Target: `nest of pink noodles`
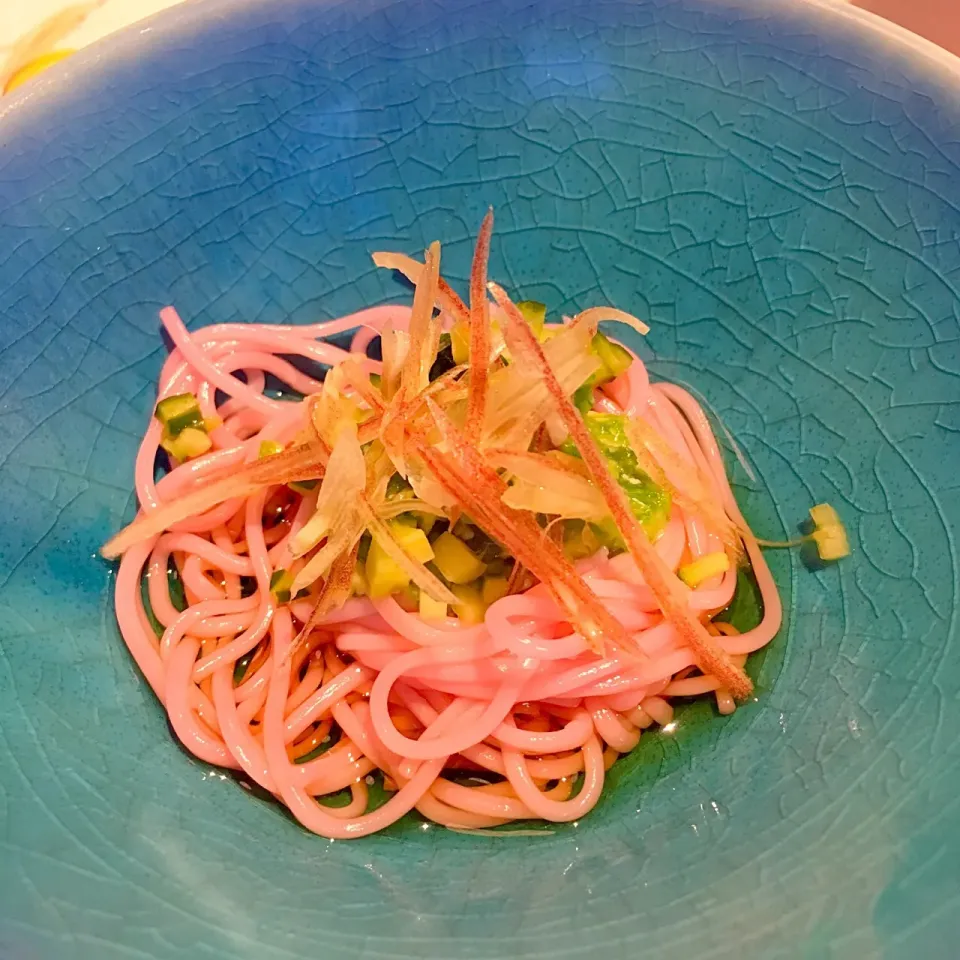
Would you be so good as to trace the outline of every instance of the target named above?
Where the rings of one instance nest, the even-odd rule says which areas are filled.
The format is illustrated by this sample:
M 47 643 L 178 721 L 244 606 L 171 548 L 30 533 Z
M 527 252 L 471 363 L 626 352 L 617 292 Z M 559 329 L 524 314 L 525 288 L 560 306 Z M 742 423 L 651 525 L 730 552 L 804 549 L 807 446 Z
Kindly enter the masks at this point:
M 686 541 L 679 521 L 652 544 L 572 397 L 598 366 L 589 348 L 601 321 L 620 321 L 645 334 L 642 321 L 611 307 L 585 310 L 539 338 L 505 290 L 487 279 L 492 214 L 479 231 L 466 303 L 440 278 L 440 245 L 433 243 L 420 262 L 398 254 L 376 254 L 377 265 L 402 272 L 415 286 L 408 324 L 381 328 L 382 364 L 358 352 L 339 356 L 322 382 L 299 378 L 305 401 L 274 422 L 296 423 L 287 447 L 257 458 L 242 444 L 177 467 L 178 495 L 152 503 L 102 549 L 105 557 L 125 556 L 118 581 L 118 614 L 124 634 L 184 742 L 207 761 L 237 767 L 283 799 L 307 826 L 327 836 L 356 836 L 381 827 L 415 805 L 441 824 L 482 828 L 532 816 L 570 820 L 596 802 L 606 767 L 636 744 L 642 728 L 672 719 L 668 698 L 714 691 L 724 713 L 753 691 L 744 667 L 747 653 L 775 632 L 780 616 L 774 609 L 760 637 L 738 642 L 733 628 L 712 618 L 730 597 L 692 591 L 675 573 Z M 457 629 L 426 621 L 389 599 L 372 605 L 353 596 L 361 539 L 369 535 L 424 595 L 442 606 L 459 602 L 450 585 L 410 552 L 391 521 L 400 511 L 432 514 L 452 524 L 463 515 L 514 560 L 506 596 L 490 608 L 486 625 Z M 626 432 L 638 464 L 666 490 L 681 516 L 697 517 L 736 569 L 745 549 L 758 561 L 758 546 L 705 458 L 684 458 L 642 418 L 629 418 Z M 189 367 L 234 398 L 218 411 L 241 423 L 244 404 L 261 418 L 276 414 L 276 404 L 216 366 L 168 307 L 162 318 Z M 624 553 L 572 562 L 556 533 L 556 517 L 602 516 L 618 533 Z M 150 584 L 151 601 L 166 607 L 158 657 L 141 639 L 143 617 L 121 607 L 120 591 L 132 592 L 145 561 L 157 576 Z M 454 324 L 468 332 L 468 359 L 431 381 L 443 331 Z M 681 391 L 668 397 L 693 425 L 678 423 L 692 449 L 714 443 L 700 409 Z M 169 556 L 185 576 L 188 610 L 175 612 L 158 585 Z M 394 796 L 377 816 L 367 813 L 367 775 L 380 767 Z M 309 798 L 348 786 L 353 795 L 337 814 L 317 811 Z M 201 603 L 207 589 L 198 572 L 205 562 L 222 574 L 227 599 Z M 439 775 L 452 769 L 506 777 L 506 781 L 463 786 Z M 284 601 L 269 591 L 270 563 L 291 573 Z M 399 474 L 414 492 L 399 504 L 388 495 L 388 485 Z M 566 695 L 593 671 L 593 694 L 575 703 Z M 342 738 L 325 756 L 291 767 L 322 748 L 333 733 Z M 257 595 L 240 597 L 239 575 L 256 577 Z M 271 372 L 296 378 L 274 355 Z M 579 457 L 558 454 L 560 442 L 572 443 Z M 190 533 L 191 526 L 212 531 L 209 541 Z M 583 783 L 577 803 L 571 797 L 578 777 Z M 658 690 L 638 701 L 633 689 Z M 243 663 L 232 685 L 227 671 Z
M 102 548 L 109 559 L 181 521 L 230 499 L 245 498 L 265 488 L 306 480 L 321 480 L 315 512 L 298 544 L 314 551 L 293 582 L 294 592 L 321 583 L 314 611 L 299 637 L 348 599 L 358 542 L 369 531 L 419 588 L 438 602 L 457 603 L 447 586 L 399 544 L 384 521 L 387 481 L 397 472 L 411 483 L 424 507 L 447 513 L 461 511 L 510 552 L 522 569 L 544 588 L 595 653 L 616 649 L 641 658 L 643 654 L 538 521 L 538 513 L 504 503 L 508 484 L 496 466 L 498 454 L 513 453 L 536 458 L 530 447 L 550 418 L 571 436 L 589 476 L 570 473 L 544 455 L 538 468 L 577 483 L 603 502 L 641 576 L 680 639 L 694 651 L 699 669 L 716 677 L 737 700 L 752 693 L 752 682 L 691 609 L 683 586 L 654 549 L 570 396 L 591 371 L 587 347 L 601 320 L 615 320 L 647 333 L 644 323 L 616 309 L 593 308 L 572 318 L 546 349 L 502 287 L 487 280 L 492 212 L 482 226 L 471 271 L 469 308 L 439 276 L 440 246 L 432 243 L 422 264 L 399 255 L 378 254 L 377 264 L 402 271 L 416 285 L 409 330 L 382 332 L 383 370 L 376 386 L 360 363 L 350 359 L 334 368 L 319 394 L 309 397 L 309 427 L 292 447 L 263 460 L 210 477 L 180 499 L 138 518 Z M 431 383 L 428 376 L 439 349 L 442 311 L 469 324 L 471 361 Z M 692 504 L 717 522 L 728 550 L 739 556 L 742 533 L 694 475 L 687 489 L 671 485 L 676 500 Z M 648 464 L 656 438 L 636 424 L 635 452 Z M 491 329 L 491 295 L 501 322 L 501 343 L 495 344 Z M 358 398 L 369 415 L 358 425 L 351 409 Z M 510 365 L 503 363 L 503 349 L 510 350 Z

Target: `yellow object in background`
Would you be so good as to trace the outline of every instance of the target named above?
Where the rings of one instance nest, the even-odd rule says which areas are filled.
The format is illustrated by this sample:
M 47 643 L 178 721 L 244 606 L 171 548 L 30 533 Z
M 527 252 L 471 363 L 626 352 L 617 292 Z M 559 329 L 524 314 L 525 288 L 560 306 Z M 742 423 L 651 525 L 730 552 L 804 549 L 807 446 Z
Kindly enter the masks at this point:
M 70 49 L 62 49 L 46 53 L 32 60 L 15 71 L 6 84 L 2 93 L 7 94 L 41 73 L 48 68 L 73 54 L 76 50 Z

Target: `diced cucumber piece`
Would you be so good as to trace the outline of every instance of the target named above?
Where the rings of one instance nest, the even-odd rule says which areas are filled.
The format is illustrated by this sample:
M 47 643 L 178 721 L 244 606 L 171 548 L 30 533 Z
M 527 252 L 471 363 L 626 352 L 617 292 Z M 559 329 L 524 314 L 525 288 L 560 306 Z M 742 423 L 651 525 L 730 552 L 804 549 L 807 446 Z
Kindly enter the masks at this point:
M 155 408 L 155 416 L 165 428 L 165 432 L 171 437 L 176 438 L 185 428 L 203 428 L 203 418 L 198 401 L 195 395 L 191 393 L 184 393 L 168 397 L 160 401 Z
M 458 618 L 466 624 L 478 624 L 484 621 L 487 605 L 483 599 L 481 589 L 475 584 L 456 584 L 451 586 L 451 590 L 458 599 L 458 603 L 453 607 Z
M 380 545 L 378 541 L 374 539 L 370 545 L 364 568 L 367 585 L 367 591 L 371 599 L 381 599 L 400 591 L 410 582 L 407 574 L 386 552 Z
M 419 563 L 426 563 L 434 559 L 434 551 L 423 530 L 412 524 L 412 520 L 409 524 L 398 518 L 390 523 L 390 529 L 397 541 L 410 556 Z
M 270 591 L 274 598 L 278 604 L 284 604 L 289 602 L 291 597 L 290 590 L 294 580 L 293 574 L 289 571 L 281 568 L 274 571 L 270 580 Z
M 433 542 L 434 562 L 442 575 L 450 584 L 467 584 L 484 574 L 486 566 L 463 541 L 449 532 L 444 532 Z
M 161 446 L 180 462 L 202 455 L 211 449 L 213 442 L 204 430 L 193 427 L 187 427 L 174 436 L 164 435 L 161 440 Z
M 488 577 L 483 579 L 481 593 L 484 604 L 488 606 L 507 595 L 508 585 L 508 581 L 506 577 Z

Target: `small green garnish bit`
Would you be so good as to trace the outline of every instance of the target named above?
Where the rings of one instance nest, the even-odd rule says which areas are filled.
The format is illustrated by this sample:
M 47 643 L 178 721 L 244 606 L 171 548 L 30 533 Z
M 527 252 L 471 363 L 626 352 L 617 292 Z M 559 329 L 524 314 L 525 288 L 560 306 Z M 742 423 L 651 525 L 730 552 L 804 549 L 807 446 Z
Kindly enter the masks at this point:
M 536 301 L 525 300 L 521 301 L 516 304 L 517 308 L 530 326 L 537 338 L 541 339 L 545 322 L 546 308 L 544 304 Z
M 160 442 L 161 447 L 178 461 L 183 462 L 201 455 L 209 451 L 212 447 L 212 441 L 204 429 L 196 427 L 185 427 L 175 436 L 169 436 L 165 430 Z
M 649 537 L 653 538 L 661 532 L 669 516 L 671 501 L 668 493 L 651 479 L 641 468 L 627 438 L 625 427 L 626 415 L 589 412 L 583 417 L 587 427 L 609 465 L 616 480 L 627 495 L 633 513 Z M 594 531 L 602 543 L 610 549 L 624 550 L 622 539 L 611 521 L 591 524 Z M 560 448 L 566 453 L 579 458 L 580 454 L 572 440 L 568 439 Z
M 203 416 L 196 395 L 188 392 L 170 396 L 158 402 L 155 409 L 155 415 L 157 419 L 164 427 L 165 435 L 171 438 L 177 438 L 183 430 L 189 428 L 204 429 L 204 423 Z
M 585 414 L 593 408 L 595 400 L 594 392 L 595 388 L 611 381 L 626 371 L 632 363 L 632 356 L 627 350 L 601 333 L 596 333 L 591 342 L 591 351 L 600 361 L 601 365 L 573 395 L 572 399 L 574 404 L 581 413 Z
M 277 603 L 282 604 L 288 603 L 291 597 L 290 590 L 294 580 L 293 573 L 281 568 L 274 571 L 270 580 L 270 591 Z
M 394 473 L 388 482 L 386 490 L 386 500 L 405 499 L 412 499 L 414 495 L 413 489 L 410 483 L 402 476 L 398 473 Z
M 303 481 L 297 481 L 286 484 L 291 491 L 304 495 L 310 492 L 316 488 L 319 482 L 318 480 L 305 480 Z
M 433 559 L 436 566 L 448 583 L 460 585 L 467 584 L 483 575 L 487 566 L 460 538 L 449 532 L 443 532 L 432 544 L 435 555 Z

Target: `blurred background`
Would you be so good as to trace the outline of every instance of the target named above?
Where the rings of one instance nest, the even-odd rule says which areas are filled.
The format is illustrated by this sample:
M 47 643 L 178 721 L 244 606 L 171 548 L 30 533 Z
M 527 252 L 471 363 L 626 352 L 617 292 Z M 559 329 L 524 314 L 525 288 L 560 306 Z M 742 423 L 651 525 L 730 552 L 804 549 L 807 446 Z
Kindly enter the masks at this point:
M 960 6 L 956 0 L 859 0 L 854 4 L 894 21 L 960 55 Z
M 16 0 L 2 4 L 0 18 L 0 92 L 9 92 L 74 51 L 120 28 L 176 4 L 182 0 L 86 0 L 69 4 L 59 0 Z M 960 2 L 956 0 L 831 0 L 836 3 L 858 6 L 898 23 L 960 55 Z

